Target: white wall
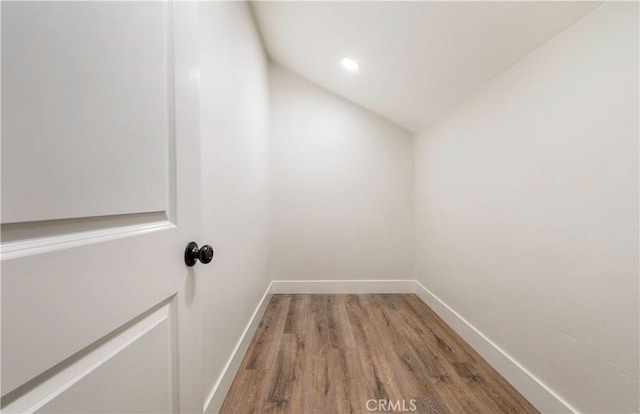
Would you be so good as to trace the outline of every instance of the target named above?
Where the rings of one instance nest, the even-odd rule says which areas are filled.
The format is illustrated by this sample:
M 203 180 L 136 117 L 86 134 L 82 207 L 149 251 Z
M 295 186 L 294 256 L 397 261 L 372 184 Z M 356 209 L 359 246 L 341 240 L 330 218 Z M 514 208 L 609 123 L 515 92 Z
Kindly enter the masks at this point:
M 638 3 L 609 3 L 602 6 L 456 106 L 443 119 L 418 136 L 416 144 L 416 278 L 569 403 L 582 412 L 638 412 L 638 287 Z
M 275 280 L 380 279 L 406 279 L 411 277 L 413 239 L 413 143 L 410 135 L 403 129 L 369 112 L 298 77 L 278 66 L 269 66 L 272 157 L 272 240 L 270 260 L 271 277 Z
M 269 156 L 268 145 L 268 95 L 267 62 L 247 4 L 243 2 L 202 2 L 200 6 L 201 60 L 200 79 L 201 83 L 202 195 L 203 242 L 211 243 L 215 250 L 214 260 L 202 270 L 207 272 L 203 279 L 205 285 L 195 287 L 204 291 L 204 348 L 205 396 L 210 393 L 268 285 Z

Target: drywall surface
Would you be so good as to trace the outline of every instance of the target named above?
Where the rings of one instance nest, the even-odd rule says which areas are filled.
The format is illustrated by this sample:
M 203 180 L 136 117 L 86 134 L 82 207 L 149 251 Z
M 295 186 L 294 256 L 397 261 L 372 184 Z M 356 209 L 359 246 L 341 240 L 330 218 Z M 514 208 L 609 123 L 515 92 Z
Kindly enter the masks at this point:
M 268 269 L 269 171 L 267 62 L 247 4 L 242 2 L 202 2 L 200 6 L 201 57 L 200 80 L 201 84 L 202 184 L 202 214 L 204 239 L 197 242 L 211 244 L 216 252 L 213 261 L 199 270 L 205 273 L 202 286 L 195 287 L 204 291 L 204 352 L 205 396 L 210 393 L 232 353 L 269 283 Z
M 446 116 L 416 138 L 416 278 L 567 402 L 581 412 L 631 413 L 639 411 L 638 350 L 639 343 L 638 226 L 638 3 L 605 3 L 452 109 Z
M 300 78 L 278 66 L 270 65 L 270 99 L 272 154 L 272 237 L 270 263 L 271 278 L 275 280 L 310 280 L 405 279 L 411 274 L 413 244 L 413 143 L 409 132 L 359 107 Z

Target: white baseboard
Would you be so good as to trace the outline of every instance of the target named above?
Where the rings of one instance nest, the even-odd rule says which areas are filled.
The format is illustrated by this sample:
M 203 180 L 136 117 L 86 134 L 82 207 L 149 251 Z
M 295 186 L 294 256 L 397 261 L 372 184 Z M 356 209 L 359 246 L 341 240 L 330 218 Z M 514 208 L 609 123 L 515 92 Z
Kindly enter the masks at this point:
M 546 413 L 577 413 L 577 410 L 565 401 L 508 354 L 433 293 L 417 281 L 414 282 L 415 289 L 414 293 L 425 303 L 512 385 L 540 411 Z
M 204 413 L 218 413 L 231 386 L 242 361 L 266 309 L 272 295 L 272 284 L 270 283 L 248 323 L 216 383 L 210 392 L 203 408 Z
M 272 282 L 272 293 L 277 294 L 356 294 L 379 293 L 413 293 L 415 280 L 281 280 Z

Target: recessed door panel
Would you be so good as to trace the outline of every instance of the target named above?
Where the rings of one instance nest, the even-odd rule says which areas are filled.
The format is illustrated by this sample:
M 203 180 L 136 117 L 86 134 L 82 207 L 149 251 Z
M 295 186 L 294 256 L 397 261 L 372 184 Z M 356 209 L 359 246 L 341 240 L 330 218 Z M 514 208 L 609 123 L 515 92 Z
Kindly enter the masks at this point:
M 2 223 L 10 223 L 163 211 L 167 209 L 169 167 L 168 147 L 171 130 L 169 98 L 171 87 L 168 2 L 2 2 L 2 166 Z
M 166 242 L 167 238 L 174 238 L 177 229 L 173 229 L 67 249 L 2 261 L 2 392 L 8 392 L 80 351 L 85 347 L 118 328 L 175 293 L 177 282 L 187 277 L 189 272 L 181 261 L 180 253 L 184 247 L 178 242 Z
M 127 412 L 148 413 L 175 412 L 177 407 L 176 376 L 173 352 L 175 345 L 173 310 L 173 302 L 166 302 L 93 345 L 79 355 L 63 363 L 49 374 L 42 377 L 27 392 L 12 400 L 10 394 L 2 412 L 83 413 L 122 413 Z

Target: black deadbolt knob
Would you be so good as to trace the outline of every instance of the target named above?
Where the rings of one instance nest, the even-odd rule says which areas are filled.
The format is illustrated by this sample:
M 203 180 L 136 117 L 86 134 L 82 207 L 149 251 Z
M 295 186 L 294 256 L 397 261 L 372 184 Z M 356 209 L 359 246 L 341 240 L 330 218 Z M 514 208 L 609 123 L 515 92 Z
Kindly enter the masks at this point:
M 197 243 L 192 241 L 188 243 L 187 247 L 186 247 L 184 256 L 186 265 L 191 267 L 195 265 L 198 260 L 204 264 L 211 262 L 214 254 L 213 248 L 209 245 L 205 245 L 200 248 L 199 249 Z
M 204 264 L 210 263 L 213 257 L 214 253 L 212 246 L 208 245 L 203 245 L 199 250 L 199 260 Z

